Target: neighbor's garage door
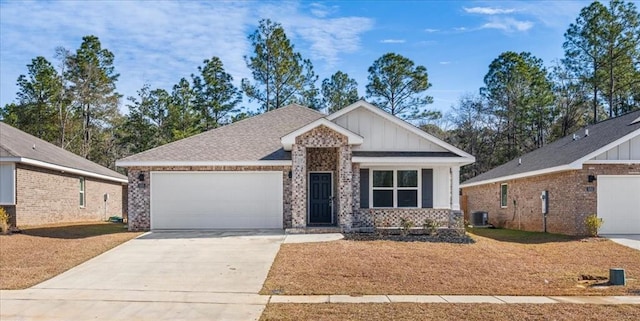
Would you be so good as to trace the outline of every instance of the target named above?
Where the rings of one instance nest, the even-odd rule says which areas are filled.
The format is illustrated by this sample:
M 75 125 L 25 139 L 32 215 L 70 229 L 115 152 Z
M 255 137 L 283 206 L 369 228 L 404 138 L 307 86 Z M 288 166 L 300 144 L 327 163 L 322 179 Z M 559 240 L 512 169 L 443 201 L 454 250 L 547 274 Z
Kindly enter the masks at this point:
M 597 203 L 597 213 L 604 221 L 599 233 L 602 234 L 640 234 L 640 176 L 616 176 L 618 175 L 604 176 L 601 175 L 597 177 Z
M 283 209 L 282 172 L 151 172 L 151 229 L 209 229 L 268 228 L 283 228 Z

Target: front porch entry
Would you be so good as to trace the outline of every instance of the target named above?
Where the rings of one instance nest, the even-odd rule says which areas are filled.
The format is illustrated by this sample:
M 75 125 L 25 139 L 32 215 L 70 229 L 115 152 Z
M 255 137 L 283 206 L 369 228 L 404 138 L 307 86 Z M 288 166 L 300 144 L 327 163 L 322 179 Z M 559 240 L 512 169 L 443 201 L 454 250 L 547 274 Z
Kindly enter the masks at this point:
M 333 187 L 332 172 L 311 172 L 309 175 L 309 208 L 308 225 L 330 225 L 335 223 L 333 212 L 333 202 L 334 198 L 332 193 Z

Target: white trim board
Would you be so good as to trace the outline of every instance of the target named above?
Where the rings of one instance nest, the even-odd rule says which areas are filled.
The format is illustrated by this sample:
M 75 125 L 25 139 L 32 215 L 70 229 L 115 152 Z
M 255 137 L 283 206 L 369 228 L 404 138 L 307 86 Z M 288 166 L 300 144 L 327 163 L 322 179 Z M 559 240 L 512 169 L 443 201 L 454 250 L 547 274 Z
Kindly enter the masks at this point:
M 276 160 L 254 161 L 124 161 L 120 161 L 116 161 L 116 166 L 121 167 L 143 167 L 166 166 L 288 166 L 292 165 L 292 160 Z
M 594 160 L 593 158 L 615 147 L 628 140 L 630 140 L 640 135 L 640 130 L 636 130 L 598 149 L 570 163 L 549 168 L 509 175 L 460 185 L 460 188 L 475 186 L 522 178 L 570 170 L 580 170 L 584 164 L 634 164 L 640 162 L 631 160 L 616 161 Z
M 325 126 L 347 137 L 349 145 L 358 145 L 363 144 L 364 138 L 357 134 L 335 123 L 330 121 L 325 118 L 320 118 L 280 138 L 283 146 L 284 150 L 289 151 L 291 150 L 296 138 L 297 137 L 307 132 L 320 126 Z
M 128 183 L 128 179 L 121 179 L 105 175 L 95 173 L 87 171 L 53 164 L 41 161 L 28 158 L 20 157 L 0 157 L 0 161 L 5 162 L 13 162 L 18 163 L 59 171 L 63 173 L 70 173 L 84 176 L 122 183 Z

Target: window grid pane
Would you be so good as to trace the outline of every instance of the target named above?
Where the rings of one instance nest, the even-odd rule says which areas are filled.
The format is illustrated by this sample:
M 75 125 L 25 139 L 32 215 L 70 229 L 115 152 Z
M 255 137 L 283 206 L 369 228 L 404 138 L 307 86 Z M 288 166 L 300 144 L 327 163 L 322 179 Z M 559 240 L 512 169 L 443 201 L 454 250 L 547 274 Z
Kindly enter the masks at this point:
M 398 171 L 397 172 L 397 181 L 398 187 L 417 187 L 418 185 L 418 178 L 417 171 L 413 170 L 400 170 Z
M 374 190 L 373 193 L 373 203 L 374 207 L 393 207 L 394 201 L 394 191 L 392 190 Z
M 393 187 L 393 171 L 373 171 L 373 187 Z
M 397 193 L 398 203 L 398 207 L 417 207 L 418 194 L 418 190 L 398 190 Z

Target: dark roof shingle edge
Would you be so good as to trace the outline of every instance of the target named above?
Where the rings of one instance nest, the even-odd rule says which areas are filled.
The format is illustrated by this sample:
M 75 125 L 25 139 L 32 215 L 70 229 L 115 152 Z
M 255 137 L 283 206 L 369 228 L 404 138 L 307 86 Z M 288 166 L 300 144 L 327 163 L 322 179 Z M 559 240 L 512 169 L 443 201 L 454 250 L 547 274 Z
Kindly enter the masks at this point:
M 128 179 L 126 176 L 57 146 L 0 121 L 0 156 L 10 158 L 20 158 L 32 161 L 23 163 L 38 167 L 57 166 L 76 171 L 88 173 L 95 177 L 122 182 Z

